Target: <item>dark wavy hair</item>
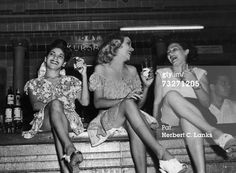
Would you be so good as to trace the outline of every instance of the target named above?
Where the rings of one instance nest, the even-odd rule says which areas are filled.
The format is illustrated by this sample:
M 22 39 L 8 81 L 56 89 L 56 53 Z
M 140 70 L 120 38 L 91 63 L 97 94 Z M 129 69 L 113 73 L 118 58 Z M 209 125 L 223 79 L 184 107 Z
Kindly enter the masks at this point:
M 171 38 L 173 39 L 169 39 L 168 42 L 168 47 L 171 44 L 175 43 L 180 45 L 183 49 L 184 50 L 189 49 L 189 53 L 186 60 L 187 62 L 187 63 L 191 64 L 192 62 L 197 61 L 197 51 L 195 47 L 190 43 L 189 42 L 181 41 L 180 39 L 176 38 Z
M 64 57 L 64 60 L 66 62 L 68 62 L 71 56 L 71 51 L 67 46 L 67 42 L 65 40 L 61 39 L 57 39 L 55 40 L 48 46 L 47 51 L 47 56 L 51 50 L 55 48 L 59 48 L 63 51 L 65 59 Z
M 114 56 L 116 56 L 117 51 L 121 46 L 124 41 L 124 39 L 126 36 L 118 34 L 110 36 L 106 39 L 106 40 L 102 45 L 99 50 L 98 55 L 97 62 L 100 64 L 107 63 L 111 62 Z

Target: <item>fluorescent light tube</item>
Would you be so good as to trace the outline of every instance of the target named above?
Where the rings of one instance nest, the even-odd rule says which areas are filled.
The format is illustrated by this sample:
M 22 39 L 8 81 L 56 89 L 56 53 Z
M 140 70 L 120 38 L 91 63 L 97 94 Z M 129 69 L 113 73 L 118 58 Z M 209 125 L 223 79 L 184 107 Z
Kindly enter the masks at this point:
M 140 27 L 142 26 L 138 27 L 124 27 L 120 28 L 120 31 L 152 31 L 157 30 L 161 31 L 170 30 L 195 30 L 204 29 L 204 26 L 200 25 L 192 25 L 186 26 L 188 25 L 184 26 L 185 25 L 180 26 L 176 26 L 172 25 L 174 26 L 152 26 Z

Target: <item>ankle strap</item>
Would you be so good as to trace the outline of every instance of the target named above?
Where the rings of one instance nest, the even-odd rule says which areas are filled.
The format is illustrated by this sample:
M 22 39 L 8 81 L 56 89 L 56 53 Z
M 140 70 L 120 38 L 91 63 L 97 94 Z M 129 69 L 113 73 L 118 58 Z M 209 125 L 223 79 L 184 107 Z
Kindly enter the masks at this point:
M 70 157 L 71 156 L 69 156 L 65 154 L 66 155 L 63 155 L 61 159 L 63 160 L 63 159 L 67 161 L 69 164 L 71 159 Z

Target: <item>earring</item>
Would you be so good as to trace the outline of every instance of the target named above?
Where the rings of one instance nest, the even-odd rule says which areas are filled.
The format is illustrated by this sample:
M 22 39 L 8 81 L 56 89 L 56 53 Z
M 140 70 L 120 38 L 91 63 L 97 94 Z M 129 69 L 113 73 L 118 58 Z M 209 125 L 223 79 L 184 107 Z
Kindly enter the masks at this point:
M 41 65 L 38 71 L 38 77 L 41 77 L 45 75 L 46 71 L 46 65 L 45 60 Z

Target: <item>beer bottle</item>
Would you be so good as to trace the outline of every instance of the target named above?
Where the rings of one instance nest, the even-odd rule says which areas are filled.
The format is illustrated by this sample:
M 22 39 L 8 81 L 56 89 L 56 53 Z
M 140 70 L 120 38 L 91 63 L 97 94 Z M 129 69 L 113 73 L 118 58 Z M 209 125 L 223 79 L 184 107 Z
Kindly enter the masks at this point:
M 7 97 L 7 102 L 5 110 L 5 119 L 4 124 L 5 122 L 5 126 L 6 130 L 5 128 L 6 133 L 13 133 L 14 129 L 12 118 L 13 118 L 13 112 L 14 100 L 14 96 L 13 92 L 12 87 L 9 87 Z
M 15 99 L 15 103 L 13 111 L 14 119 L 13 117 L 14 125 L 14 129 L 16 133 L 21 133 L 22 125 L 22 112 L 21 101 L 21 97 L 20 90 L 18 89 L 16 90 Z

